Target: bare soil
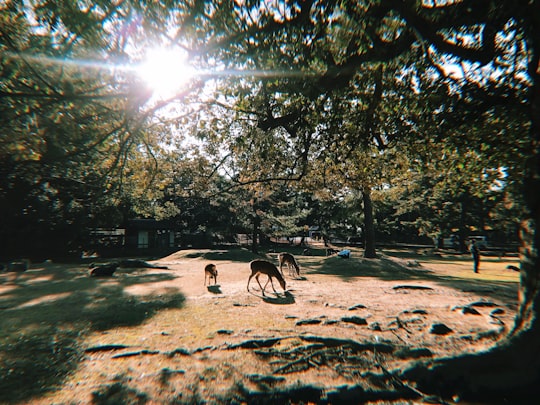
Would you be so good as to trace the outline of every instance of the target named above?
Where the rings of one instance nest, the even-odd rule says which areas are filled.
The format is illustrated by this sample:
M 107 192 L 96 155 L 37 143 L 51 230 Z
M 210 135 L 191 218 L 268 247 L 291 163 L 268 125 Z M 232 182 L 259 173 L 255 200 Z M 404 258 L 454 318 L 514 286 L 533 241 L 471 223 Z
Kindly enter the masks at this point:
M 185 296 L 183 307 L 162 310 L 139 325 L 119 327 L 85 334 L 83 345 L 87 351 L 76 369 L 58 390 L 28 402 L 33 404 L 110 403 L 257 403 L 255 399 L 283 393 L 289 402 L 308 402 L 313 389 L 331 402 L 332 394 L 346 387 L 359 387 L 375 393 L 370 403 L 411 403 L 406 394 L 384 396 L 397 387 L 388 374 L 408 367 L 414 362 L 490 349 L 512 326 L 517 307 L 517 290 L 519 274 L 505 268 L 509 264 L 516 264 L 517 258 L 483 258 L 479 275 L 472 273 L 472 261 L 467 257 L 424 256 L 421 252 L 410 257 L 400 252 L 384 252 L 376 259 L 363 259 L 360 250 L 354 250 L 351 258 L 297 255 L 301 270 L 300 277 L 292 277 L 285 269 L 286 293 L 275 282 L 276 294 L 269 284 L 264 298 L 255 279 L 246 290 L 250 264 L 227 251 L 205 250 L 184 250 L 152 262 L 169 269 L 119 269 L 112 278 L 95 279 L 99 288 L 121 284 L 125 294 L 141 297 L 160 297 L 179 292 Z M 204 286 L 204 267 L 209 263 L 215 263 L 219 272 L 216 286 Z M 0 296 L 22 280 L 10 280 L 5 276 L 4 284 L 0 285 Z M 47 266 L 34 267 L 25 277 L 47 275 Z M 81 278 L 86 276 L 84 267 L 71 267 Z M 267 258 L 277 264 L 276 255 L 269 253 Z M 410 395 L 414 396 L 414 387 L 410 385 Z M 54 300 L 55 296 L 41 298 Z

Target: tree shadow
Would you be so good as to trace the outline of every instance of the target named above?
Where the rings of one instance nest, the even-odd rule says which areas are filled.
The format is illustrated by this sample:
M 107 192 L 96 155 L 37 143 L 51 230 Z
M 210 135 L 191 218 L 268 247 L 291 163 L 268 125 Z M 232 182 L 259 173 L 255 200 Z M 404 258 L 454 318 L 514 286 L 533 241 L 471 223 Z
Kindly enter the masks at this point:
M 335 275 L 347 281 L 355 278 L 364 277 L 376 277 L 382 280 L 390 281 L 391 280 L 416 280 L 425 279 L 431 272 L 422 268 L 422 270 L 405 268 L 397 263 L 384 257 L 376 259 L 354 258 L 344 259 L 334 256 L 326 258 L 321 266 L 320 261 L 312 263 L 305 263 L 309 266 L 312 266 L 316 269 L 309 272 L 315 274 Z
M 24 401 L 60 386 L 65 377 L 77 367 L 84 354 L 83 340 L 90 331 L 102 331 L 121 326 L 138 326 L 164 308 L 183 308 L 185 298 L 176 287 L 158 295 L 135 296 L 126 293 L 125 288 L 133 285 L 172 280 L 175 276 L 165 273 L 147 273 L 143 271 L 132 274 L 117 274 L 112 277 L 95 278 L 88 275 L 88 268 L 83 265 L 48 265 L 34 267 L 23 273 L 18 274 L 0 273 L 0 351 L 3 355 L 0 365 L 0 402 L 13 403 Z
M 202 250 L 197 252 L 189 253 L 184 256 L 187 258 L 202 258 L 209 261 L 224 261 L 245 262 L 249 262 L 255 259 L 263 257 L 264 258 L 268 257 L 265 255 L 258 255 L 246 249 L 233 249 L 229 250 Z

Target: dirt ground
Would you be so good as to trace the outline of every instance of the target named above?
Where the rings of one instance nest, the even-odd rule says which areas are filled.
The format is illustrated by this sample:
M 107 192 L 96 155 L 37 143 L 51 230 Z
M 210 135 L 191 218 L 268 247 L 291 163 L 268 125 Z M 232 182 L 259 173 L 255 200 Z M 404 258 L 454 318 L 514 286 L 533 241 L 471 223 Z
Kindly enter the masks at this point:
M 268 284 L 266 297 L 262 296 L 259 286 L 253 279 L 248 293 L 246 286 L 250 272 L 248 263 L 238 261 L 226 251 L 194 250 L 179 252 L 153 262 L 169 269 L 119 269 L 114 277 L 98 279 L 99 284 L 110 285 L 136 277 L 146 277 L 151 281 L 124 284 L 125 293 L 137 296 L 163 296 L 178 291 L 186 297 L 183 307 L 163 310 L 139 325 L 93 332 L 85 338 L 85 346 L 89 348 L 76 371 L 60 389 L 40 399 L 32 400 L 32 404 L 75 403 L 256 403 L 252 399 L 271 391 L 281 392 L 302 387 L 322 388 L 325 396 L 344 387 L 361 386 L 368 390 L 381 392 L 389 389 L 389 381 L 379 376 L 410 366 L 414 362 L 488 349 L 512 327 L 517 305 L 518 273 L 506 269 L 507 264 L 516 264 L 517 258 L 496 258 L 483 260 L 480 275 L 473 274 L 470 259 L 456 263 L 443 257 L 428 264 L 422 262 L 422 256 L 397 258 L 383 254 L 377 259 L 364 259 L 356 250 L 350 259 L 319 256 L 297 256 L 301 269 L 301 277 L 291 277 L 285 269 L 286 293 L 275 283 L 277 295 Z M 209 263 L 216 263 L 219 273 L 216 286 L 204 286 L 204 266 Z M 391 400 L 382 396 L 368 403 L 417 403 L 411 399 Z M 297 402 L 309 402 L 310 390 L 297 392 Z M 167 275 L 166 279 L 153 281 L 151 275 Z M 114 396 L 128 398 L 128 402 L 114 402 Z M 276 254 L 269 254 L 269 259 L 277 264 Z

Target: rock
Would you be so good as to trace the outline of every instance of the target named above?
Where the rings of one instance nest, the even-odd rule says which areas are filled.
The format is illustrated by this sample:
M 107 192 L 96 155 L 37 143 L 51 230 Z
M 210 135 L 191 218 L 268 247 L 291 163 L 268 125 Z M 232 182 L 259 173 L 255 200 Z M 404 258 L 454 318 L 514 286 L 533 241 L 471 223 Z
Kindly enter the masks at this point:
M 365 318 L 357 317 L 358 316 L 354 316 L 352 317 L 343 317 L 342 316 L 341 321 L 355 324 L 360 325 L 367 325 L 367 322 Z
M 130 346 L 119 344 L 109 344 L 105 345 L 101 345 L 90 347 L 86 349 L 85 350 L 86 353 L 92 353 L 104 351 L 108 351 L 119 350 L 124 349 L 129 347 Z
M 437 324 L 432 324 L 430 331 L 430 333 L 440 335 L 445 335 L 453 332 L 453 330 L 441 323 L 435 323 Z
M 469 304 L 469 306 L 478 307 L 497 307 L 498 305 L 492 302 L 486 301 L 479 301 Z
M 369 325 L 369 329 L 370 329 L 374 331 L 381 331 L 382 329 L 379 323 L 378 322 L 374 322 Z
M 296 322 L 296 326 L 311 325 L 315 324 L 319 324 L 322 322 L 321 319 L 303 319 L 305 320 L 300 320 Z
M 480 312 L 476 310 L 476 309 L 472 307 L 467 306 L 462 308 L 462 313 L 465 314 L 480 315 Z
M 353 311 L 359 309 L 363 309 L 368 308 L 365 305 L 361 304 L 357 304 L 348 308 L 349 311 Z
M 403 311 L 403 313 L 408 314 L 408 313 L 422 315 L 426 315 L 429 313 L 425 310 L 421 309 L 414 309 L 412 310 L 407 310 Z
M 338 323 L 340 321 L 333 319 L 329 319 L 325 321 L 324 324 L 326 325 L 330 325 Z
M 398 285 L 393 287 L 394 290 L 406 289 L 425 290 L 433 290 L 433 288 L 425 286 L 415 285 Z
M 188 349 L 182 348 L 177 348 L 172 351 L 165 354 L 169 357 L 173 357 L 177 354 L 187 356 L 191 355 L 191 353 Z
M 138 351 L 123 353 L 111 356 L 112 359 L 117 359 L 121 358 L 132 357 L 142 355 L 155 355 L 161 353 L 158 351 L 154 351 L 145 349 L 143 350 Z

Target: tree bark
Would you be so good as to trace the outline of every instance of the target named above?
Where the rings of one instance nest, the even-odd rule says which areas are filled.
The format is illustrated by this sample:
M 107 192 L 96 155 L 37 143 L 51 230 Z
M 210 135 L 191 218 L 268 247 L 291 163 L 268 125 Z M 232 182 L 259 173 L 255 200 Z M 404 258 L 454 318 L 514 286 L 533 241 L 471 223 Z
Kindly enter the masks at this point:
M 364 257 L 369 258 L 376 258 L 375 239 L 374 224 L 373 211 L 373 207 L 371 197 L 371 191 L 368 187 L 364 187 L 362 191 L 363 199 L 364 221 Z

